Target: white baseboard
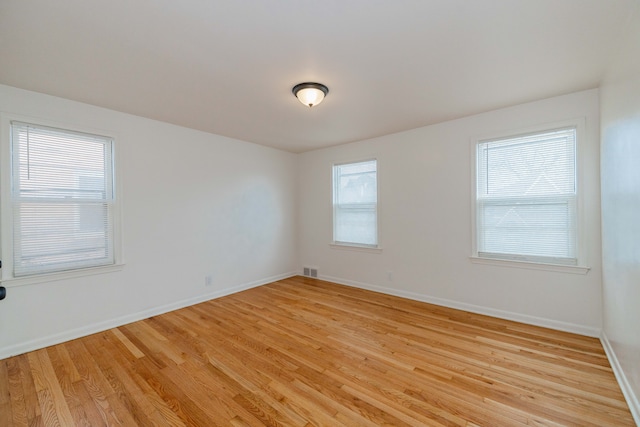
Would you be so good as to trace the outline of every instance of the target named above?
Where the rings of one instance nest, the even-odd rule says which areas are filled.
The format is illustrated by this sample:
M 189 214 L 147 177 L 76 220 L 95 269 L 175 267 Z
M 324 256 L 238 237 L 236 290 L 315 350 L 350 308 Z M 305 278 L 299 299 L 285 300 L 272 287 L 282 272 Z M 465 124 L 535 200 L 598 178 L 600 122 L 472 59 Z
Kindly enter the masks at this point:
M 614 350 L 604 331 L 602 331 L 600 338 L 602 344 L 615 376 L 626 400 L 636 424 L 640 427 L 640 402 L 638 398 L 635 394 L 621 366 Z
M 596 338 L 600 337 L 601 329 L 565 322 L 496 309 L 431 296 L 412 292 L 368 284 L 351 280 L 328 276 L 321 276 L 320 279 L 340 284 L 378 292 L 447 307 L 489 316 L 557 330 L 579 334 Z
M 210 293 L 160 306 L 112 319 L 84 326 L 56 334 L 16 344 L 0 349 L 0 360 L 17 355 L 36 350 L 103 331 L 137 321 L 217 298 L 235 293 L 298 275 L 298 272 L 290 272 L 274 276 L 227 288 Z

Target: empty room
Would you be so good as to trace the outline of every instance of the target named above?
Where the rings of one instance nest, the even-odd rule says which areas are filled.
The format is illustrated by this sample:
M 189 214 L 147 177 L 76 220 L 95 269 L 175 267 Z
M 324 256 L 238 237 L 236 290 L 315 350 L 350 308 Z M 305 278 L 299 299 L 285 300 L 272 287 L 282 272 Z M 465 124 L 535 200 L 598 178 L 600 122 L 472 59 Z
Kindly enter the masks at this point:
M 161 1 L 0 0 L 0 426 L 640 426 L 640 0 L 322 0 L 207 0 Z

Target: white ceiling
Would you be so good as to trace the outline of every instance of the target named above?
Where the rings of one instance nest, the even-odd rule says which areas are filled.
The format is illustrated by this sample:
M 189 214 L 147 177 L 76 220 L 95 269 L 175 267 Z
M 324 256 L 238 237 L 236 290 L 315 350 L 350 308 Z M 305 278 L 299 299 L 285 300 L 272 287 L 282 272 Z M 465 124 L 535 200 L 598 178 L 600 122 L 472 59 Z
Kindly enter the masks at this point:
M 295 152 L 361 140 L 520 103 L 598 86 L 611 52 L 639 2 L 635 0 L 138 0 L 0 0 L 0 83 L 36 91 Z M 310 110 L 297 101 L 290 88 L 303 81 L 317 81 L 329 86 L 330 93 L 322 104 Z

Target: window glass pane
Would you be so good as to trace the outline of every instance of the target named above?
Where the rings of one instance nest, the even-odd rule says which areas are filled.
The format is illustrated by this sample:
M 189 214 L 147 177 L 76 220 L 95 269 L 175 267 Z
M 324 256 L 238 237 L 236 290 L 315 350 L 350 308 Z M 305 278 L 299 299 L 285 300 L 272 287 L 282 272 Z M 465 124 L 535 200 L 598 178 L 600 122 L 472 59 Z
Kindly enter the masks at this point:
M 502 140 L 481 143 L 479 147 L 479 168 L 480 174 L 479 189 L 482 194 L 490 196 L 527 196 L 557 194 L 570 194 L 575 192 L 575 129 L 568 129 Z
M 12 187 L 14 250 L 14 276 L 19 276 L 110 264 L 114 264 L 113 241 L 113 185 L 112 142 L 110 138 L 21 123 L 12 122 L 12 162 L 13 174 Z
M 14 228 L 14 240 L 20 244 L 15 247 L 16 261 L 14 268 L 14 275 L 19 276 L 34 272 L 60 271 L 85 266 L 112 264 L 110 238 L 111 231 L 108 204 L 85 204 L 81 205 L 65 204 L 19 203 L 14 206 L 15 214 L 14 218 L 20 222 Z
M 575 263 L 577 230 L 576 195 L 576 129 L 571 127 L 532 134 L 479 142 L 477 154 L 477 250 L 479 254 L 498 254 L 523 256 L 530 261 L 553 258 L 564 259 L 563 263 Z
M 71 198 L 78 199 L 88 198 L 95 199 L 111 198 L 111 185 L 110 169 L 105 167 L 110 161 L 110 141 L 98 140 L 90 135 L 86 136 L 45 128 L 14 125 L 13 139 L 14 159 L 14 195 L 18 197 L 30 197 L 67 199 Z
M 335 241 L 356 243 L 368 245 L 376 245 L 376 215 L 375 208 L 367 209 L 344 209 L 336 208 L 336 222 L 335 227 L 336 237 Z
M 377 197 L 376 170 L 376 162 L 364 162 L 362 163 L 350 164 L 337 166 L 338 170 L 338 196 L 337 200 L 338 204 L 367 203 L 376 203 Z
M 366 245 L 377 245 L 377 161 L 370 161 L 339 165 L 334 166 L 334 242 L 351 243 Z
M 481 211 L 483 228 L 483 252 L 554 257 L 565 257 L 575 254 L 573 231 L 570 226 L 574 212 L 572 201 L 559 201 L 554 203 L 540 204 L 515 204 L 485 205 Z

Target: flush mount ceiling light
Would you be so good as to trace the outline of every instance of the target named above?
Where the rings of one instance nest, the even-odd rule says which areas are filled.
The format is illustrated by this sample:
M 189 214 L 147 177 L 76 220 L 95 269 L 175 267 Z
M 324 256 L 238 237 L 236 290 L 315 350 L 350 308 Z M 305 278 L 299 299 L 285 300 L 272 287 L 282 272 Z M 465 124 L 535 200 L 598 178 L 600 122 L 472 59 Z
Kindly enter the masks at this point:
M 301 83 L 293 87 L 292 92 L 298 99 L 301 103 L 309 107 L 312 107 L 321 103 L 325 96 L 328 94 L 329 90 L 325 85 L 317 83 L 309 82 Z

